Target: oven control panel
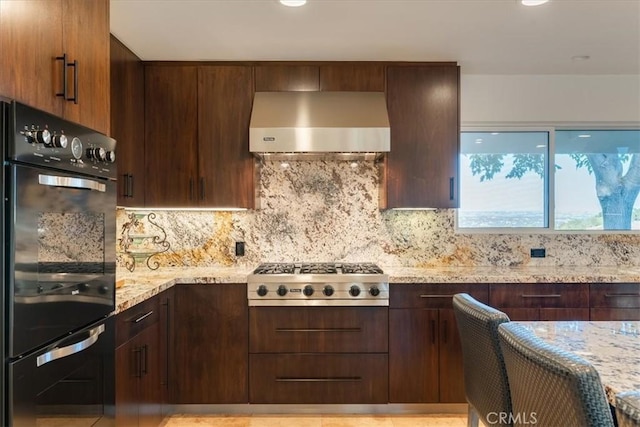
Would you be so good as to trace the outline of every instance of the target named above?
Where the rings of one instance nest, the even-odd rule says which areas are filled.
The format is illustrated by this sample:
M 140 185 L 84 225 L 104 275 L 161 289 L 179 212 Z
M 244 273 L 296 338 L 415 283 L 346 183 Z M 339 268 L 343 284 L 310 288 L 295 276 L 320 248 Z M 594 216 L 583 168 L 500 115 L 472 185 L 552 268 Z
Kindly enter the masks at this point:
M 116 162 L 116 141 L 105 135 L 48 113 L 14 101 L 11 105 L 12 110 L 7 151 L 9 160 L 40 166 L 50 167 L 66 171 L 113 179 L 117 177 Z

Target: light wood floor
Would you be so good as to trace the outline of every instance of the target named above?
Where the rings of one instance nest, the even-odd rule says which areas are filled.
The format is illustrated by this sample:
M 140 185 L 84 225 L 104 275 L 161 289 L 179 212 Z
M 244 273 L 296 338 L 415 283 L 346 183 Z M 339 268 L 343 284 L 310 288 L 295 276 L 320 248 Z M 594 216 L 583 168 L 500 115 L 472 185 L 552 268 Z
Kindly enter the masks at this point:
M 332 415 L 273 415 L 233 416 L 173 415 L 164 423 L 162 427 L 202 427 L 206 426 L 235 427 L 465 427 L 467 423 L 465 415 L 376 415 L 369 416 L 354 415 Z

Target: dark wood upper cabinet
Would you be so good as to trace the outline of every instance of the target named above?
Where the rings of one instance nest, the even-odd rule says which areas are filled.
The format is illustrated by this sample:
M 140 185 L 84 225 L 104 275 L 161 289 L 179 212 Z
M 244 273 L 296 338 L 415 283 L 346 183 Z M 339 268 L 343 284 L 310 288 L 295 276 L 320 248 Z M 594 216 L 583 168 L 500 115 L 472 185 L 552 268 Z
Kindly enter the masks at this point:
M 320 66 L 320 91 L 374 91 L 383 92 L 385 89 L 385 74 L 384 65 L 376 63 L 333 63 Z
M 459 148 L 459 67 L 452 63 L 439 63 L 420 65 L 396 65 L 387 67 L 387 102 L 391 131 L 391 151 L 387 156 L 383 171 L 380 208 L 454 208 L 459 206 L 458 158 Z
M 0 68 L 0 94 L 109 135 L 109 0 L 97 0 L 89 2 L 81 0 L 12 0 L 0 2 L 0 51 L 4 55 Z M 67 97 L 77 97 L 77 103 L 55 95 L 63 92 L 63 60 L 57 60 L 66 54 L 66 64 L 78 63 L 75 67 L 67 66 Z
M 200 66 L 198 72 L 198 154 L 200 205 L 211 207 L 230 207 L 253 208 L 255 200 L 254 183 L 254 161 L 249 149 L 249 126 L 253 96 L 253 80 L 251 66 Z
M 188 207 L 197 205 L 197 173 L 198 103 L 197 66 L 147 65 L 145 69 L 145 164 L 146 183 L 145 205 L 149 207 Z
M 284 65 L 275 64 L 271 65 L 259 65 L 254 67 L 255 77 L 255 91 L 316 91 L 320 90 L 319 77 L 319 67 L 315 65 Z
M 111 55 L 111 136 L 117 140 L 118 188 L 118 206 L 144 206 L 145 179 L 144 166 L 144 67 L 140 59 L 117 39 L 111 35 L 110 49 Z

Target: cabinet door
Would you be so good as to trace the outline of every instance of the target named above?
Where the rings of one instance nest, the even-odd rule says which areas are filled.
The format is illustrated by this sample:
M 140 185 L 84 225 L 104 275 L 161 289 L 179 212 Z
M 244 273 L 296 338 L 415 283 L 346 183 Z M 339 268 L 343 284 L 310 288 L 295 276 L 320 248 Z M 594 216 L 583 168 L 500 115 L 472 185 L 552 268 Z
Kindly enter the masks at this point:
M 64 102 L 61 97 L 56 97 L 56 93 L 62 92 L 62 62 L 55 59 L 64 53 L 61 33 L 62 23 L 62 0 L 12 0 L 10 1 L 0 1 L 0 52 L 2 52 L 2 60 L 0 64 L 0 94 L 59 116 L 62 112 Z
M 394 403 L 428 403 L 439 402 L 439 393 L 438 310 L 428 309 L 389 309 L 389 402 Z
M 137 341 L 133 338 L 115 349 L 115 355 L 116 376 L 115 381 L 115 417 L 116 425 L 121 426 L 134 426 L 138 424 L 138 410 L 139 406 L 138 395 L 140 375 L 140 371 Z
M 144 206 L 144 193 L 145 185 L 144 160 L 144 68 L 140 59 L 117 39 L 111 35 L 110 51 L 111 65 L 111 135 L 117 142 L 118 194 L 118 206 Z
M 173 402 L 177 404 L 203 404 L 248 403 L 248 310 L 246 298 L 246 286 L 238 284 L 219 284 L 207 286 L 198 285 L 181 285 L 175 288 L 175 331 L 174 360 L 172 364 L 175 379 L 172 390 Z
M 433 65 L 420 66 L 391 66 L 387 68 L 387 102 L 391 133 L 391 152 L 387 154 L 384 176 L 382 180 L 385 186 L 381 204 L 382 208 L 455 208 L 459 206 L 458 187 L 459 118 L 459 96 L 458 92 L 459 70 L 456 65 Z
M 201 206 L 212 207 L 230 207 L 253 208 L 255 199 L 254 180 L 254 161 L 249 149 L 249 126 L 253 96 L 252 68 L 248 66 L 203 66 L 198 68 L 198 126 L 199 202 Z
M 255 91 L 319 91 L 319 67 L 311 65 L 260 65 L 255 67 Z
M 596 284 L 590 284 L 590 320 L 610 320 L 614 321 L 629 320 L 640 320 L 640 283 L 598 283 Z
M 384 74 L 384 65 L 375 63 L 333 63 L 320 66 L 320 91 L 372 91 L 383 92 L 385 88 Z
M 198 205 L 196 196 L 197 174 L 197 66 L 150 65 L 145 67 L 145 173 L 146 177 L 145 206 L 150 207 L 193 207 Z
M 457 325 L 453 309 L 439 309 L 439 325 L 440 329 L 439 340 L 439 378 L 440 388 L 439 403 L 462 403 L 466 401 L 465 396 L 463 366 L 462 348 L 457 328 Z
M 140 352 L 140 365 L 139 406 L 139 426 L 143 427 L 147 426 L 152 427 L 156 427 L 162 422 L 161 401 L 160 366 L 159 325 L 157 322 L 147 328 L 138 335 L 136 339 L 137 345 Z
M 109 134 L 110 116 L 109 45 L 109 0 L 63 0 L 63 16 L 62 31 L 64 48 L 68 55 L 68 62 L 77 61 L 77 66 L 69 74 L 70 95 L 76 98 L 76 102 L 64 102 L 64 116 L 69 120 L 82 124 L 105 134 Z M 56 31 L 46 31 L 47 36 Z M 77 85 L 73 84 L 77 78 Z

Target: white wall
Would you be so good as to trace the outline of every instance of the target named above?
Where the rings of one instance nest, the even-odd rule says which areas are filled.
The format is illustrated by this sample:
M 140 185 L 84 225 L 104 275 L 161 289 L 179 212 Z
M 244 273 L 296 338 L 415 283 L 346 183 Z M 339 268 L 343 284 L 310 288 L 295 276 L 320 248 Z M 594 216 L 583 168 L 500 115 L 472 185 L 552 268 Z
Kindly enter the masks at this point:
M 463 75 L 461 77 L 461 126 L 485 123 L 544 123 L 548 124 L 589 122 L 640 125 L 640 75 Z

